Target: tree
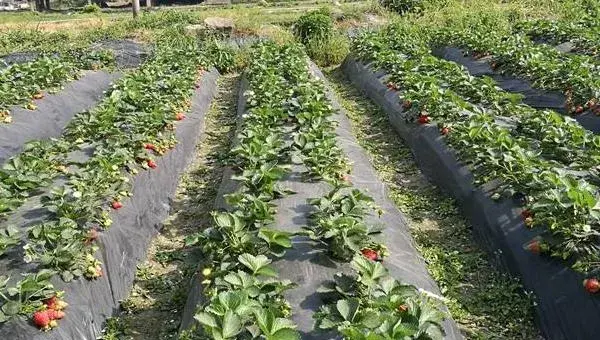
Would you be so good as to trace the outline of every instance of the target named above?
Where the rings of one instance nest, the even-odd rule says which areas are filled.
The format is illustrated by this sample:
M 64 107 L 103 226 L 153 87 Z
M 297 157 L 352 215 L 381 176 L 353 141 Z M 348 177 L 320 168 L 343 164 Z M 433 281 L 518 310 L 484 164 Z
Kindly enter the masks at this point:
M 133 17 L 134 19 L 138 17 L 140 10 L 140 1 L 138 0 L 132 0 Z

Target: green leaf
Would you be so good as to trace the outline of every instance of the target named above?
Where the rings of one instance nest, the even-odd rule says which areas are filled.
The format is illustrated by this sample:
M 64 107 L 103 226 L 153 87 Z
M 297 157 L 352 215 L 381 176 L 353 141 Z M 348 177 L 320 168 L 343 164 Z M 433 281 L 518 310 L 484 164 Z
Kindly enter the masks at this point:
M 194 315 L 194 319 L 196 320 L 203 325 L 209 327 L 214 328 L 218 327 L 218 324 L 216 318 L 212 315 L 208 313 L 204 312 L 199 312 Z
M 242 331 L 242 325 L 239 316 L 232 311 L 233 310 L 228 310 L 225 314 L 223 320 L 222 333 L 224 338 L 231 338 L 235 336 Z
M 265 228 L 261 228 L 258 233 L 259 237 L 265 240 L 269 245 L 274 244 L 287 248 L 291 248 L 292 244 L 291 239 L 291 233 L 279 231 L 277 230 Z
M 277 271 L 272 267 L 270 266 L 266 266 L 261 268 L 255 273 L 258 275 L 260 275 L 270 277 L 277 277 L 278 275 Z
M 235 310 L 242 304 L 243 298 L 242 294 L 238 291 L 227 291 L 219 293 L 218 298 L 220 303 L 228 310 Z
M 271 328 L 271 332 L 276 332 L 287 329 L 291 329 L 292 330 L 296 328 L 296 325 L 290 319 L 280 318 L 276 318 L 273 323 Z
M 67 270 L 68 271 L 65 271 L 61 272 L 61 277 L 63 281 L 68 282 L 72 281 L 74 278 L 74 276 L 72 272 Z
M 353 321 L 354 318 L 358 310 L 360 303 L 357 298 L 352 298 L 344 300 L 337 300 L 336 307 L 338 311 L 343 318 L 348 321 Z
M 20 303 L 16 301 L 7 301 L 1 308 L 2 312 L 8 316 L 12 316 L 16 315 L 20 313 L 22 307 L 21 303 Z
M 238 257 L 239 262 L 248 268 L 256 275 L 272 276 L 273 277 L 277 276 L 277 272 L 271 267 L 268 265 L 272 262 L 266 256 L 262 255 L 254 256 L 250 254 L 245 253 Z
M 296 340 L 300 339 L 300 335 L 297 331 L 292 329 L 286 328 L 287 329 L 282 329 L 267 337 L 268 340 Z

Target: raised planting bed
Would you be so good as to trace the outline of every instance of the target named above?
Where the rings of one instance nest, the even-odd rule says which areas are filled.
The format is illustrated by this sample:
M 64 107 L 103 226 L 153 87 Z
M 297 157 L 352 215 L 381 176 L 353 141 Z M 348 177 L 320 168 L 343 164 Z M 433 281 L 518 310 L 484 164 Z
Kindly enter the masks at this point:
M 507 74 L 523 77 L 531 81 L 534 87 L 551 91 L 559 91 L 565 95 L 564 106 L 567 112 L 574 114 L 581 114 L 586 111 L 590 111 L 594 114 L 600 114 L 600 81 L 597 76 L 600 69 L 600 60 L 594 57 L 561 53 L 552 47 L 531 41 L 527 36 L 508 32 L 501 28 L 479 22 L 466 29 L 444 28 L 438 30 L 431 38 L 437 46 L 453 46 L 463 48 L 476 59 L 484 57 L 489 57 L 490 66 L 496 71 Z
M 515 31 L 526 34 L 537 42 L 555 45 L 559 51 L 567 53 L 577 53 L 600 57 L 600 26 L 594 16 L 590 15 L 585 15 L 580 19 L 575 21 L 563 20 L 554 21 L 546 19 L 542 19 L 518 22 L 515 26 Z
M 32 110 L 15 106 L 9 108 L 12 118 L 12 124 L 0 124 L 0 164 L 4 163 L 7 159 L 21 152 L 26 144 L 31 141 L 51 138 L 60 136 L 64 128 L 77 113 L 90 109 L 96 105 L 102 98 L 111 83 L 122 76 L 118 73 L 110 73 L 103 71 L 85 72 L 80 79 L 68 83 L 63 90 L 55 94 L 48 94 L 35 102 L 36 109 Z
M 542 109 L 550 109 L 565 114 L 568 112 L 567 97 L 564 93 L 557 91 L 547 90 L 536 88 L 532 82 L 521 77 L 511 75 L 508 73 L 493 69 L 491 65 L 494 61 L 493 56 L 488 56 L 476 58 L 464 49 L 453 47 L 441 47 L 433 50 L 433 54 L 443 59 L 455 62 L 463 66 L 474 76 L 489 76 L 497 83 L 499 87 L 508 92 L 518 93 L 524 96 L 523 102 L 532 107 Z M 578 114 L 569 115 L 573 118 L 583 127 L 597 134 L 600 133 L 600 117 L 591 109 L 587 109 Z
M 343 66 L 344 72 L 353 83 L 385 110 L 392 125 L 397 132 L 410 146 L 421 169 L 434 183 L 457 199 L 464 213 L 470 220 L 474 228 L 474 233 L 500 266 L 521 279 L 526 290 L 532 291 L 535 298 L 538 324 L 546 339 L 591 339 L 600 333 L 600 300 L 586 292 L 580 285 L 585 276 L 572 270 L 563 262 L 547 257 L 538 255 L 531 251 L 531 241 L 537 234 L 537 229 L 529 230 L 524 224 L 520 200 L 507 198 L 496 200 L 489 198 L 498 183 L 488 183 L 477 186 L 469 167 L 459 160 L 455 151 L 449 148 L 439 128 L 431 124 L 416 124 L 412 116 L 403 107 L 403 89 L 394 90 L 386 86 L 389 79 L 385 71 L 373 68 L 372 66 L 348 57 Z
M 482 140 L 478 140 L 477 134 L 467 134 L 462 142 L 472 147 L 459 146 L 466 153 L 472 152 L 468 158 L 488 168 L 482 171 L 484 177 L 496 172 L 508 183 L 520 182 L 520 192 L 525 193 L 537 190 L 530 179 L 522 180 L 510 176 L 510 169 L 521 166 L 515 159 L 528 159 L 529 172 L 538 172 L 544 169 L 551 171 L 555 168 L 561 168 L 572 176 L 597 184 L 600 158 L 600 137 L 585 129 L 573 119 L 549 110 L 538 110 L 522 103 L 522 96 L 502 90 L 493 79 L 486 77 L 474 77 L 459 64 L 432 56 L 426 40 L 406 30 L 392 26 L 380 32 L 367 33 L 355 38 L 355 50 L 366 60 L 374 59 L 381 68 L 392 70 L 387 86 L 391 88 L 403 87 L 406 92 L 403 105 L 414 113 L 416 120 L 420 114 L 425 123 L 433 117 L 442 132 L 448 133 L 456 122 L 465 134 L 470 127 L 461 124 L 478 115 L 479 122 L 473 120 L 471 127 L 487 126 L 496 130 Z M 515 158 L 506 158 L 514 164 L 493 169 L 500 161 L 500 153 L 513 152 Z M 509 148 L 498 153 L 491 153 L 487 150 L 475 151 L 475 148 L 485 144 L 489 147 Z
M 38 146 L 47 151 L 39 155 L 29 149 L 9 161 L 17 169 L 3 170 L 3 174 L 23 171 L 12 184 L 3 177 L 7 192 L 17 202 L 2 215 L 0 271 L 5 275 L 0 282 L 1 310 L 0 339 L 96 339 L 103 327 L 103 322 L 118 310 L 120 301 L 126 297 L 133 281 L 138 260 L 143 259 L 150 238 L 160 230 L 162 220 L 166 217 L 179 177 L 193 154 L 198 135 L 202 133 L 204 116 L 216 91 L 217 70 L 205 71 L 206 59 L 194 38 L 181 37 L 157 41 L 154 55 L 140 69 L 125 76 L 114 85 L 104 101 L 95 108 L 77 115 L 71 122 L 61 138 Z M 27 181 L 27 174 L 32 168 L 21 169 L 15 166 L 15 160 L 31 160 L 53 170 L 41 174 L 46 180 L 35 182 Z M 59 317 L 51 299 L 56 296 L 70 304 Z M 13 185 L 27 182 L 29 186 Z
M 47 92 L 58 91 L 67 81 L 79 78 L 81 70 L 96 70 L 102 67 L 114 66 L 114 55 L 106 50 L 89 51 L 85 50 L 76 50 L 63 53 L 59 55 L 42 56 L 32 61 L 20 64 L 14 64 L 4 69 L 0 69 L 0 124 L 7 124 L 13 121 L 11 114 L 11 106 L 22 105 L 31 111 L 36 109 L 35 101 L 43 98 Z
M 224 338 L 240 338 L 250 333 L 256 336 L 270 331 L 261 315 L 268 310 L 286 326 L 287 338 L 318 339 L 359 339 L 358 334 L 383 334 L 398 337 L 403 330 L 408 339 L 439 339 L 443 328 L 446 339 L 462 339 L 456 324 L 445 314 L 438 288 L 427 272 L 424 262 L 414 247 L 405 219 L 387 197 L 386 189 L 350 131 L 350 125 L 333 95 L 322 82 L 323 76 L 296 46 L 280 48 L 267 43 L 255 47 L 252 62 L 240 87 L 238 138 L 232 152 L 236 166 L 225 172 L 216 203 L 215 226 L 206 231 L 198 240 L 208 258 L 200 266 L 201 270 L 193 280 L 183 319 L 182 332 L 203 332 L 213 339 L 223 335 L 226 324 L 235 319 L 239 321 Z M 273 262 L 264 272 L 286 288 L 274 297 L 262 285 L 262 294 L 251 293 L 256 280 L 265 280 L 261 275 L 246 269 L 246 261 L 236 257 L 241 248 L 256 251 L 251 257 L 268 256 Z M 234 309 L 235 317 L 222 314 L 224 301 L 241 292 L 248 295 L 254 314 Z M 258 190 L 251 181 L 253 169 L 272 168 L 274 163 L 282 168 L 269 184 Z M 344 298 L 332 291 L 334 277 L 339 284 L 354 282 L 353 288 L 359 291 L 368 283 L 373 289 L 372 295 L 359 295 L 352 289 Z M 223 235 L 231 229 L 236 224 L 239 235 L 245 235 L 257 248 L 241 247 L 242 239 Z M 395 332 L 389 329 L 392 318 L 402 320 Z M 405 290 L 405 297 L 390 298 L 400 290 Z M 240 288 L 239 277 L 246 277 L 247 285 Z M 407 322 L 414 322 L 418 330 L 409 330 Z M 261 207 L 259 211 L 249 213 L 249 207 Z M 384 294 L 381 286 L 386 285 L 391 290 Z M 276 188 L 278 194 L 271 194 L 267 188 Z M 249 155 L 266 155 L 257 160 Z M 270 134 L 263 136 L 263 125 Z M 262 150 L 258 146 L 272 144 Z M 263 197 L 253 201 L 249 197 Z

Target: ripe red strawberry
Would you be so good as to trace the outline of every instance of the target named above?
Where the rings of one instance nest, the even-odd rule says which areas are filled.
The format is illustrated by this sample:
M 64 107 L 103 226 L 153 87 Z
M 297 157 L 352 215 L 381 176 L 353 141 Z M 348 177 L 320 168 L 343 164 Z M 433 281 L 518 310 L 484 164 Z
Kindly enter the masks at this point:
M 114 210 L 118 210 L 118 209 L 122 208 L 123 205 L 122 204 L 120 201 L 113 201 L 111 206 Z
M 600 291 L 600 282 L 595 278 L 588 278 L 590 279 L 585 279 L 583 282 L 585 289 L 588 293 L 598 293 L 596 292 Z
M 184 119 L 185 119 L 186 116 L 182 113 L 180 112 L 175 115 L 175 120 L 180 121 Z
M 32 320 L 35 326 L 41 329 L 43 329 L 48 328 L 50 321 L 51 321 L 48 314 L 46 310 L 41 310 L 43 311 L 38 311 L 33 314 Z
M 362 255 L 368 259 L 373 261 L 377 261 L 379 257 L 376 251 L 369 248 L 365 248 L 361 250 Z
M 156 146 L 154 144 L 150 143 L 146 143 L 143 145 L 145 149 L 150 150 L 154 150 L 152 151 L 156 150 Z
M 411 108 L 412 106 L 412 102 L 409 100 L 404 100 L 402 105 L 403 109 L 407 110 Z
M 418 123 L 424 125 L 422 124 L 426 124 L 430 122 L 430 117 L 427 115 L 420 115 L 418 119 Z
M 535 254 L 540 254 L 541 252 L 541 248 L 540 243 L 538 240 L 534 240 L 528 244 L 527 247 L 528 250 Z
M 48 316 L 50 320 L 57 320 L 62 319 L 65 315 L 66 314 L 62 311 L 59 311 L 51 309 L 47 309 L 49 310 L 46 310 Z
M 528 217 L 532 217 L 533 215 L 528 209 L 524 209 L 521 213 L 521 215 L 523 219 L 527 219 Z
M 57 295 L 53 296 L 52 297 L 45 300 L 42 302 L 45 304 L 48 309 L 55 309 L 58 300 L 56 296 Z
M 398 306 L 398 311 L 401 312 L 406 312 L 408 310 L 408 306 L 404 304 Z
M 441 129 L 440 133 L 443 135 L 447 135 L 449 132 L 449 128 L 447 127 L 445 127 Z
M 147 163 L 148 167 L 154 169 L 158 166 L 157 165 L 153 160 L 148 160 Z
M 584 110 L 582 106 L 577 106 L 575 110 L 576 115 L 577 114 L 581 114 Z
M 392 82 L 388 82 L 386 85 L 387 88 L 390 89 L 394 89 L 395 87 L 394 83 Z

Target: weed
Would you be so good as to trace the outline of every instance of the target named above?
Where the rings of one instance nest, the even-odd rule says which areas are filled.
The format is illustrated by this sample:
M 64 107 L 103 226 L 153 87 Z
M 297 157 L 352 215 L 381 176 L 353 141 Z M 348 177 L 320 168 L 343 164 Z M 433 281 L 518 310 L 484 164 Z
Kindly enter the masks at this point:
M 323 39 L 314 39 L 309 41 L 306 45 L 307 54 L 320 66 L 328 66 L 340 64 L 349 52 L 349 41 L 343 34 L 336 32 Z

